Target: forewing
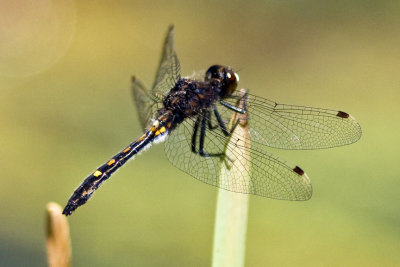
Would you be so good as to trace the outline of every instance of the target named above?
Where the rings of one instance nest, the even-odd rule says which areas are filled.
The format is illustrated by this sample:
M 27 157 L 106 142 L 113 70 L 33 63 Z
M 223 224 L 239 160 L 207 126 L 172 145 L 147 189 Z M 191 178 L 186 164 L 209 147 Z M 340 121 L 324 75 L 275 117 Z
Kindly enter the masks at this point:
M 141 126 L 145 129 L 152 123 L 152 119 L 156 117 L 158 109 L 162 107 L 162 102 L 166 94 L 174 87 L 176 82 L 180 77 L 180 68 L 179 61 L 174 50 L 174 27 L 171 25 L 168 30 L 163 46 L 161 58 L 153 86 L 151 91 L 148 91 L 138 79 L 133 78 L 132 86 L 132 90 L 137 111 L 139 115 Z
M 248 94 L 247 111 L 249 115 L 250 131 L 252 141 L 272 147 L 282 149 L 318 149 L 334 147 L 346 145 L 356 142 L 361 136 L 361 127 L 353 116 L 341 111 L 301 106 L 281 104 L 256 96 Z M 231 99 L 227 99 L 226 101 L 233 104 L 237 96 L 233 96 Z
M 192 152 L 191 147 L 191 143 L 194 125 L 194 120 L 188 118 L 170 133 L 165 145 L 165 151 L 169 160 L 173 165 L 201 181 L 208 184 L 227 190 L 235 192 L 253 194 L 276 199 L 295 200 L 306 200 L 310 198 L 312 194 L 312 190 L 310 182 L 306 174 L 298 171 L 301 170 L 282 161 L 265 151 L 265 146 L 249 143 L 249 140 L 242 136 L 235 133 L 230 137 L 225 137 L 220 129 L 207 130 L 206 135 L 204 149 L 206 153 L 226 153 L 227 157 L 205 157 Z M 221 168 L 229 169 L 221 176 Z M 235 168 L 231 167 L 235 164 Z
M 169 90 L 173 88 L 180 77 L 180 66 L 179 61 L 176 54 L 174 50 L 174 27 L 171 25 L 168 30 L 164 43 L 161 58 L 152 89 L 153 94 L 160 98 L 165 95 Z

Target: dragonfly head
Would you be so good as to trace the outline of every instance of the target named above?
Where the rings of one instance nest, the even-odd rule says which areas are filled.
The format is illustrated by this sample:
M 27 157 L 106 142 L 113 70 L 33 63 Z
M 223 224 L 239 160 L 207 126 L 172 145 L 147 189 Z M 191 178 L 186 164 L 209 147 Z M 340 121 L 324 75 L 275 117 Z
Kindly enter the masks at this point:
M 206 81 L 210 81 L 214 79 L 218 80 L 222 85 L 220 93 L 220 97 L 223 98 L 232 94 L 236 89 L 239 79 L 239 77 L 237 73 L 233 71 L 231 67 L 218 65 L 213 65 L 207 70 L 205 79 Z

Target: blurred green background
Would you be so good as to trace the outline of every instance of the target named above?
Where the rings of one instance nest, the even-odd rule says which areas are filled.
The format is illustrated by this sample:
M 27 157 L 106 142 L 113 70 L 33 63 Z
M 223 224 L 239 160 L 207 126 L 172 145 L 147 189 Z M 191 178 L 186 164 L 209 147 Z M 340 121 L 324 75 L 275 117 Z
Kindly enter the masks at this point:
M 270 151 L 306 170 L 313 183 L 314 195 L 308 202 L 287 202 L 252 196 L 250 200 L 246 257 L 246 266 L 383 266 L 400 265 L 399 123 L 400 119 L 400 1 L 163 1 L 94 1 L 6 0 L 0 3 L 0 102 L 1 117 L 0 148 L 1 173 L 0 180 L 0 266 L 45 266 L 44 229 L 44 209 L 47 201 L 56 201 L 64 205 L 77 185 L 93 170 L 142 133 L 130 95 L 130 78 L 134 73 L 148 86 L 152 84 L 160 54 L 162 41 L 170 22 L 175 24 L 175 45 L 184 75 L 191 75 L 195 71 L 205 71 L 209 65 L 219 63 L 233 66 L 240 73 L 240 85 L 249 89 L 253 93 L 279 102 L 344 110 L 357 118 L 364 130 L 360 142 L 350 146 L 320 151 Z M 170 165 L 164 155 L 162 145 L 156 145 L 123 168 L 95 194 L 92 200 L 69 217 L 75 266 L 208 266 L 211 261 L 212 241 L 217 189 L 197 181 Z

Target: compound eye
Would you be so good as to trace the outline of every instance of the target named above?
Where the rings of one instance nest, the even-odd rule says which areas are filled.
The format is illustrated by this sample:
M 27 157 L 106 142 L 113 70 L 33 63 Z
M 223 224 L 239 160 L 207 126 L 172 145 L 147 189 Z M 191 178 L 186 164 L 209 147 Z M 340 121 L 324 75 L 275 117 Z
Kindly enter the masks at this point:
M 228 94 L 232 94 L 236 89 L 238 81 L 239 81 L 239 77 L 236 73 L 231 70 L 227 70 L 226 74 L 226 78 L 227 92 Z
M 228 80 L 229 85 L 231 83 L 239 82 L 238 81 L 238 75 L 232 71 L 230 70 L 229 70 L 226 75 Z
M 222 66 L 218 65 L 213 65 L 207 70 L 206 75 L 206 80 L 217 79 L 222 79 L 223 77 L 222 70 Z

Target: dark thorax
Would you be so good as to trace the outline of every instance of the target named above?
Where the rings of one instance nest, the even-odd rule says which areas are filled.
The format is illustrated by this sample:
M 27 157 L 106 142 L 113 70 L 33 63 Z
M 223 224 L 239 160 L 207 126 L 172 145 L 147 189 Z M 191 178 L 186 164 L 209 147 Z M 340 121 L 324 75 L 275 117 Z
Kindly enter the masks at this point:
M 199 81 L 187 79 L 180 79 L 176 84 L 174 88 L 172 88 L 164 100 L 164 107 L 159 112 L 159 114 L 165 113 L 174 114 L 173 122 L 175 125 L 183 121 L 185 118 L 194 116 L 210 108 L 214 102 L 219 100 L 219 93 L 221 84 L 218 80 L 214 79 L 210 81 Z

